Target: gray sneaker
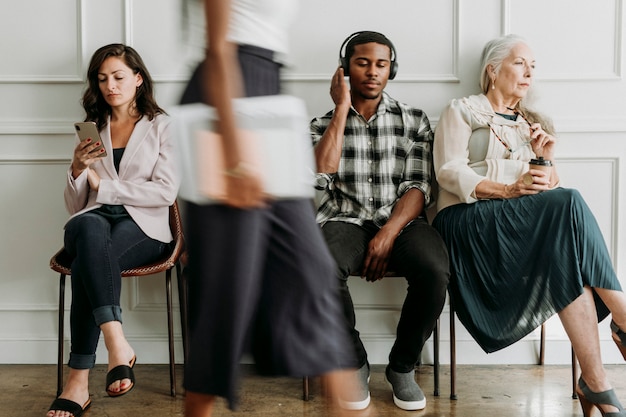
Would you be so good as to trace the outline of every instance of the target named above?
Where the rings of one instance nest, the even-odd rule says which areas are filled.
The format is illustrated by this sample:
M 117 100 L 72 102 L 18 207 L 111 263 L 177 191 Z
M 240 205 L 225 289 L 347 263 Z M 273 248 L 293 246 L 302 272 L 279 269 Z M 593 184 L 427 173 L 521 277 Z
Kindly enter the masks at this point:
M 393 371 L 388 365 L 385 372 L 386 378 L 392 389 L 393 393 L 393 400 L 395 405 L 400 408 L 407 411 L 424 409 L 426 405 L 426 399 L 421 389 L 415 380 L 415 371 L 413 370 L 407 373 L 400 373 Z
M 369 364 L 367 363 L 356 371 L 356 376 L 358 385 L 354 391 L 350 393 L 350 397 L 340 399 L 340 405 L 343 409 L 350 410 L 362 410 L 368 407 L 370 400 L 369 384 L 370 374 Z

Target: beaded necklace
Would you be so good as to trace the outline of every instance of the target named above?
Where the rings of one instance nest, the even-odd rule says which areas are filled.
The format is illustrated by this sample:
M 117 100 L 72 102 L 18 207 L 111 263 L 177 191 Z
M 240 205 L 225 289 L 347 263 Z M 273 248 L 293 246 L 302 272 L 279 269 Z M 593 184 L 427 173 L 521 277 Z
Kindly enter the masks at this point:
M 515 148 L 513 148 L 506 143 L 497 133 L 493 127 L 491 123 L 487 123 L 490 129 L 496 138 L 505 148 L 511 155 L 516 152 L 522 148 L 529 145 L 532 139 L 524 142 L 519 146 Z M 515 109 L 507 107 L 507 109 L 513 111 L 516 119 L 518 115 L 522 117 L 523 120 L 527 123 L 529 127 L 531 126 L 530 122 L 526 119 L 522 113 Z M 509 115 L 496 113 L 508 119 Z M 512 120 L 514 119 L 509 119 Z

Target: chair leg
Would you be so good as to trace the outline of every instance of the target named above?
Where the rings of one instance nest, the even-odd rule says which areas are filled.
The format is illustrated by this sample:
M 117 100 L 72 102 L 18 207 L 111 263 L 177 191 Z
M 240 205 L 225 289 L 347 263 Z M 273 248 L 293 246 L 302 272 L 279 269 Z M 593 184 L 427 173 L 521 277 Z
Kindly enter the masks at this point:
M 450 355 L 451 377 L 451 387 L 450 400 L 457 400 L 456 387 L 456 354 L 455 331 L 455 314 L 451 303 L 450 306 Z
M 571 355 L 572 361 L 571 365 L 572 383 L 572 399 L 578 399 L 578 397 L 576 389 L 578 377 L 578 368 L 576 355 L 572 346 L 571 351 Z M 545 323 L 541 325 L 540 346 L 539 364 L 543 366 L 545 362 L 544 358 L 545 350 Z
M 576 389 L 578 377 L 578 368 L 576 355 L 574 351 L 573 346 L 571 350 L 572 360 L 572 399 L 578 399 L 578 397 Z
M 182 341 L 183 345 L 184 361 L 186 364 L 188 356 L 188 310 L 187 301 L 188 297 L 187 288 L 187 277 L 184 268 L 181 272 L 181 266 L 179 262 L 176 265 L 179 299 L 181 326 Z
M 309 380 L 308 376 L 304 376 L 306 377 L 303 377 L 302 386 L 303 392 L 302 397 L 304 401 L 309 401 Z
M 541 326 L 541 336 L 539 342 L 539 365 L 543 365 L 545 363 L 546 341 L 546 325 L 544 322 Z
M 166 272 L 166 287 L 168 331 L 169 353 L 170 381 L 170 392 L 172 397 L 176 397 L 175 386 L 176 382 L 175 369 L 174 344 L 173 335 L 172 298 L 171 271 L 169 268 Z
M 440 342 L 439 337 L 440 323 L 440 319 L 438 318 L 433 332 L 434 354 L 434 396 L 440 396 L 439 383 L 439 377 L 440 367 L 439 352 Z
M 58 348 L 57 371 L 57 397 L 61 395 L 63 386 L 63 373 L 64 351 L 64 309 L 65 287 L 65 281 L 66 275 L 61 273 L 59 284 L 58 330 Z

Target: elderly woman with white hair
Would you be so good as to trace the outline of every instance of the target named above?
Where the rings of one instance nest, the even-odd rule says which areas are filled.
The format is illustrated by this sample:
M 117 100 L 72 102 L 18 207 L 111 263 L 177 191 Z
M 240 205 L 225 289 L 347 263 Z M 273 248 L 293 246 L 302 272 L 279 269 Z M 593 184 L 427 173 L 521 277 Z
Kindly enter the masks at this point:
M 550 121 L 528 107 L 528 96 L 533 84 L 535 61 L 532 51 L 523 39 L 515 35 L 507 35 L 488 42 L 483 50 L 481 66 L 481 94 L 452 100 L 443 112 L 435 132 L 434 162 L 439 189 L 438 212 L 433 224 L 440 232 L 448 247 L 453 275 L 450 286 L 450 294 L 459 318 L 485 352 L 494 352 L 520 340 L 557 312 L 582 367 L 577 389 L 584 415 L 588 417 L 596 406 L 604 416 L 626 416 L 608 380 L 601 360 L 598 323 L 610 314 L 613 339 L 626 360 L 626 313 L 626 300 L 596 220 L 577 190 L 561 188 L 554 160 L 556 139 Z

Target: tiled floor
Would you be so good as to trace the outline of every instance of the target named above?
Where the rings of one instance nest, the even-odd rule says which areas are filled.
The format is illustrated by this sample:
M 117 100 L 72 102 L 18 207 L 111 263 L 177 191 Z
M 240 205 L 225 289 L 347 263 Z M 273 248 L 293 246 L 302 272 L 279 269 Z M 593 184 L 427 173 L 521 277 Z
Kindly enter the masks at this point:
M 394 406 L 384 378 L 384 366 L 374 366 L 370 386 L 372 401 L 370 416 L 399 417 L 415 416 L 422 417 L 454 416 L 459 417 L 558 417 L 583 416 L 578 401 L 571 398 L 571 368 L 566 366 L 458 366 L 457 401 L 450 400 L 449 366 L 442 366 L 441 385 L 441 397 L 433 396 L 433 368 L 428 366 L 419 367 L 417 379 L 428 397 L 426 410 L 415 412 L 402 411 Z M 183 367 L 178 368 L 179 387 L 177 398 L 169 396 L 169 375 L 167 365 L 139 365 L 135 367 L 137 386 L 131 393 L 119 398 L 109 398 L 104 391 L 106 367 L 98 366 L 91 374 L 92 407 L 84 417 L 130 417 L 153 416 L 164 417 L 183 416 L 184 395 L 180 383 Z M 241 407 L 235 412 L 229 411 L 220 400 L 214 416 L 231 416 L 272 417 L 276 416 L 311 417 L 325 415 L 317 381 L 312 380 L 311 401 L 301 401 L 301 380 L 286 378 L 265 378 L 249 375 L 244 378 Z M 56 393 L 56 371 L 53 365 L 0 365 L 0 417 L 43 417 Z M 606 368 L 619 396 L 626 404 L 626 366 L 612 365 Z

